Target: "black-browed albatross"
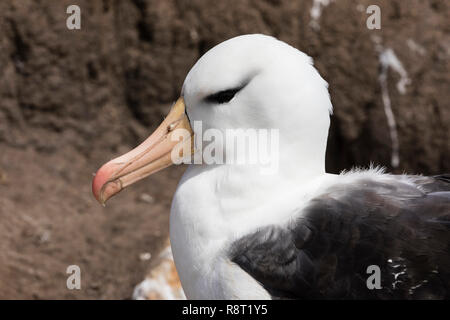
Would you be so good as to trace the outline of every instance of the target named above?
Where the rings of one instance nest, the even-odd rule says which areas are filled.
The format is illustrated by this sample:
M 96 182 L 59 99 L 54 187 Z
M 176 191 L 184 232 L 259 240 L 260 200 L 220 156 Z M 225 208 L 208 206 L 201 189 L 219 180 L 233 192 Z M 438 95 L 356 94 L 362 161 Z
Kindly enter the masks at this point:
M 170 218 L 170 237 L 175 262 L 186 296 L 191 299 L 281 299 L 285 298 L 320 299 L 437 299 L 450 298 L 450 175 L 427 177 L 412 175 L 390 175 L 378 169 L 355 170 L 338 175 L 325 173 L 325 152 L 332 108 L 326 83 L 313 66 L 312 59 L 298 50 L 274 38 L 261 35 L 245 35 L 228 40 L 214 47 L 198 60 L 186 77 L 180 98 L 157 130 L 139 146 L 130 152 L 103 165 L 96 174 L 92 186 L 95 197 L 102 203 L 127 186 L 173 163 L 173 150 L 188 142 L 188 147 L 175 152 L 186 159 L 192 151 L 189 139 L 180 142 L 172 136 L 179 129 L 189 130 L 188 136 L 200 135 L 193 123 L 201 120 L 202 130 L 213 129 L 220 133 L 233 129 L 279 129 L 278 171 L 263 175 L 259 164 L 190 164 L 179 184 L 173 200 Z M 371 266 L 378 266 L 381 285 L 377 288 L 368 288 L 367 279 L 372 275 L 366 271 Z M 230 152 L 224 144 L 224 157 Z

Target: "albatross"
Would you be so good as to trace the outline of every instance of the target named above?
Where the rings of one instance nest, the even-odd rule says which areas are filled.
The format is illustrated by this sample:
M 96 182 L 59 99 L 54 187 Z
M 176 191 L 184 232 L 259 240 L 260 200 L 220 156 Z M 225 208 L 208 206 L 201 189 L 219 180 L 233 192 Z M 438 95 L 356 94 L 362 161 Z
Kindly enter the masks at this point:
M 194 137 L 202 135 L 195 123 L 200 121 L 202 130 L 212 129 L 225 135 L 227 130 L 250 129 L 274 129 L 278 131 L 277 168 L 268 174 L 261 171 L 262 163 L 191 163 L 187 168 L 175 192 L 170 213 L 170 239 L 176 267 L 187 298 L 192 299 L 450 299 L 450 175 L 429 176 L 387 174 L 380 168 L 356 169 L 338 174 L 330 174 L 325 172 L 325 155 L 332 108 L 327 83 L 314 67 L 310 57 L 293 47 L 272 37 L 254 34 L 236 37 L 221 43 L 204 54 L 190 70 L 184 82 L 180 97 L 162 123 L 150 137 L 130 152 L 104 164 L 95 175 L 92 185 L 93 195 L 102 204 L 126 187 L 182 159 L 187 159 L 198 152 Z M 225 158 L 233 152 L 226 144 L 218 142 Z M 188 133 L 181 138 L 174 137 L 178 129 Z

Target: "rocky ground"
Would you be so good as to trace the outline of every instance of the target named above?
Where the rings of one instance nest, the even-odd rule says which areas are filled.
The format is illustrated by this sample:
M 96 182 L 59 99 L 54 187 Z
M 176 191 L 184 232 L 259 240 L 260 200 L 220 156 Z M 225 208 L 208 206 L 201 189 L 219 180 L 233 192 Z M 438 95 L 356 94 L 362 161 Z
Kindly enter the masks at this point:
M 171 168 L 137 184 L 109 202 L 106 208 L 100 207 L 90 194 L 91 175 L 102 163 L 134 146 L 156 127 L 179 94 L 184 77 L 195 61 L 212 46 L 233 36 L 248 33 L 264 33 L 278 37 L 312 56 L 318 69 L 330 85 L 330 91 L 335 110 L 329 145 L 327 168 L 332 172 L 371 162 L 387 166 L 390 171 L 432 174 L 450 170 L 450 108 L 449 104 L 450 10 L 448 2 L 439 0 L 379 1 L 366 0 L 304 1 L 279 0 L 209 1 L 103 0 L 51 1 L 0 1 L 0 298 L 80 298 L 125 299 L 131 297 L 134 286 L 142 280 L 152 265 L 146 252 L 156 257 L 167 239 L 170 201 L 184 167 Z M 82 14 L 82 30 L 67 30 L 66 25 L 66 7 L 71 4 L 79 4 Z M 82 290 L 66 289 L 66 267 L 72 264 L 80 265 L 82 275 Z M 382 18 L 381 30 L 368 30 L 366 8 L 372 4 L 380 5 Z M 391 107 L 398 137 L 397 151 L 385 112 Z M 398 152 L 399 166 L 392 167 L 392 156 Z

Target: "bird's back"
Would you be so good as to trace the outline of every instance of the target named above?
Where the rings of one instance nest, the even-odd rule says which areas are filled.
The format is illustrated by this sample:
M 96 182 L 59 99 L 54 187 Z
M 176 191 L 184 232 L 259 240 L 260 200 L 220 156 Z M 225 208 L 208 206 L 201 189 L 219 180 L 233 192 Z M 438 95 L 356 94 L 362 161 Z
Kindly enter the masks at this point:
M 296 221 L 285 227 L 267 226 L 235 242 L 230 253 L 231 259 L 261 283 L 273 298 L 378 299 L 450 299 L 450 174 L 432 177 L 379 175 L 374 177 L 357 174 L 352 178 L 350 173 L 340 181 L 331 186 L 319 196 L 315 197 L 301 213 Z M 380 284 L 376 285 L 376 280 L 369 278 L 379 271 Z M 375 285 L 367 284 L 373 280 Z

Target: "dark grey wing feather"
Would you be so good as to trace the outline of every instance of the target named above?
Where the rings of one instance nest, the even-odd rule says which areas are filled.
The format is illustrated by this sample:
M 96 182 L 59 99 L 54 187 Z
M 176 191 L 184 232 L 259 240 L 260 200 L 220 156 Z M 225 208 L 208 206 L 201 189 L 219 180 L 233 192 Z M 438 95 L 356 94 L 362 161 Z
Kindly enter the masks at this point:
M 450 174 L 432 177 L 415 176 L 410 178 L 415 185 L 402 182 L 402 178 L 394 179 L 389 183 L 381 182 L 370 179 L 362 179 L 351 185 L 334 185 L 325 194 L 313 200 L 296 221 L 287 227 L 268 226 L 238 240 L 233 244 L 229 253 L 231 260 L 260 282 L 273 298 L 308 299 L 450 299 Z M 370 264 L 380 267 L 382 288 L 370 290 L 367 286 L 367 268 Z

